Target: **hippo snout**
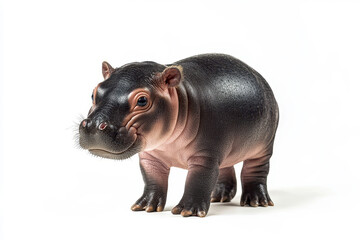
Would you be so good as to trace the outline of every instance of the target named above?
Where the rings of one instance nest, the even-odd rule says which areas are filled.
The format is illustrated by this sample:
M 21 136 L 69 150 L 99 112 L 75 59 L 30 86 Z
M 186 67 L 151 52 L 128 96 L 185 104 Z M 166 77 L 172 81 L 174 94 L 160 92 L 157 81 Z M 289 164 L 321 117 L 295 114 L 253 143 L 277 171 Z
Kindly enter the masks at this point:
M 103 157 L 119 159 L 123 159 L 123 155 L 127 155 L 126 152 L 136 146 L 137 134 L 136 129 L 133 127 L 127 128 L 123 126 L 119 128 L 107 121 L 95 121 L 92 119 L 89 118 L 82 120 L 79 126 L 79 143 L 82 148 L 89 150 L 92 154 Z

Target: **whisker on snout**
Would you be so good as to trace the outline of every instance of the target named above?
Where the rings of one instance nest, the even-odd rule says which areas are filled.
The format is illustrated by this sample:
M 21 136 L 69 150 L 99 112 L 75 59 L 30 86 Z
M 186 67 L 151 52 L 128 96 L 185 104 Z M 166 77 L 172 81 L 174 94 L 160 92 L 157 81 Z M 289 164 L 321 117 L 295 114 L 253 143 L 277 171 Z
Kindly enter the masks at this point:
M 78 120 L 73 122 L 73 123 L 72 127 L 71 127 L 74 134 L 73 137 L 74 143 L 74 147 L 77 149 L 82 149 L 79 142 L 80 135 L 79 132 L 79 125 L 84 118 L 85 118 L 81 113 L 77 118 Z

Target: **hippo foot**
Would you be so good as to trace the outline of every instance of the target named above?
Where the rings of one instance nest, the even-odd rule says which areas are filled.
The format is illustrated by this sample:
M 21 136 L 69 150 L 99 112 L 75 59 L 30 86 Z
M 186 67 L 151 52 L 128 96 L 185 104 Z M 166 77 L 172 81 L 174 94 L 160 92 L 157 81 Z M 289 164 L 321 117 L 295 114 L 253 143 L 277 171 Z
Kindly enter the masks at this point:
M 179 204 L 172 209 L 172 213 L 175 214 L 180 214 L 184 217 L 195 216 L 201 217 L 205 217 L 209 208 L 210 204 L 205 201 L 196 202 L 192 201 L 181 201 Z
M 236 193 L 236 181 L 235 183 L 231 182 L 232 183 L 226 182 L 218 182 L 212 192 L 211 197 L 211 202 L 230 202 L 234 197 Z
M 145 191 L 143 195 L 132 205 L 131 210 L 136 211 L 141 211 L 145 210 L 147 212 L 160 212 L 164 210 L 164 208 L 166 200 L 166 195 L 161 192 L 163 191 L 149 190 Z
M 269 194 L 268 193 L 266 185 L 261 183 L 255 183 L 246 183 L 244 184 L 240 204 L 242 206 L 248 205 L 254 207 L 261 206 L 265 207 L 270 206 L 274 206 L 274 204 L 270 198 Z

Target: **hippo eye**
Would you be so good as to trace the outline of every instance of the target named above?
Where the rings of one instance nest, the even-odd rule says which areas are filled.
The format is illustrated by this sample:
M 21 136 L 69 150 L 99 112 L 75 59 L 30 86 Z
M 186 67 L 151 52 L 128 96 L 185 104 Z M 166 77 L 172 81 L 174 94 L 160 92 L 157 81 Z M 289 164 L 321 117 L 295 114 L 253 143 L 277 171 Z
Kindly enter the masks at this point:
M 147 98 L 144 96 L 143 96 L 139 98 L 137 102 L 137 105 L 142 107 L 146 105 L 147 103 Z

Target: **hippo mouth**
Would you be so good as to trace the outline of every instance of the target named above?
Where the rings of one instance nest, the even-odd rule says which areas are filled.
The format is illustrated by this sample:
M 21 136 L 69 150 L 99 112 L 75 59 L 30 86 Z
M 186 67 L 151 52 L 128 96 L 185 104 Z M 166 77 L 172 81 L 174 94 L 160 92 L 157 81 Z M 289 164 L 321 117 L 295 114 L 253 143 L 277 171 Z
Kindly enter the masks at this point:
M 105 158 L 121 160 L 129 158 L 138 153 L 141 151 L 141 141 L 140 141 L 138 136 L 137 136 L 132 144 L 128 145 L 130 146 L 124 150 L 120 152 L 115 152 L 111 151 L 101 148 L 89 148 L 88 151 L 93 155 Z

